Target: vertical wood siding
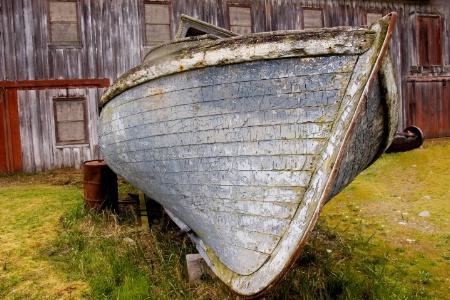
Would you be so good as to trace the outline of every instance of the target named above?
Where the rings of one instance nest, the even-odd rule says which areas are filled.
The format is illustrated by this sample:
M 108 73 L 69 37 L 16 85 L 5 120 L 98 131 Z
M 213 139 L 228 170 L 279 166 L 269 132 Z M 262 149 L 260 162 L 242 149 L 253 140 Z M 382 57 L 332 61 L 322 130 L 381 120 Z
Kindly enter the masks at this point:
M 97 100 L 101 95 L 102 90 L 95 88 L 87 89 L 68 89 L 26 90 L 19 91 L 20 120 L 20 140 L 22 145 L 27 145 L 27 147 L 22 147 L 22 156 L 23 170 L 27 172 L 37 172 L 55 168 L 68 167 L 72 167 L 81 168 L 84 161 L 96 159 L 99 157 L 97 130 L 98 120 Z M 87 109 L 88 113 L 88 127 L 89 143 L 67 147 L 67 146 L 56 146 L 54 111 L 53 102 L 53 97 L 82 97 L 86 98 Z
M 148 49 L 143 46 L 143 0 L 79 0 L 81 15 L 82 47 L 77 48 L 49 46 L 48 25 L 48 0 L 0 0 L 0 80 L 64 79 L 79 78 L 108 78 L 113 80 L 139 63 Z M 324 15 L 324 26 L 329 27 L 346 25 L 353 26 L 364 25 L 366 11 L 378 11 L 385 14 L 395 10 L 400 15 L 392 45 L 395 61 L 402 77 L 409 75 L 411 62 L 417 48 L 415 38 L 411 36 L 413 21 L 410 16 L 413 12 L 434 13 L 443 16 L 443 64 L 449 64 L 450 53 L 449 32 L 450 3 L 443 1 L 426 4 L 422 1 L 368 1 L 346 0 L 207 0 L 170 0 L 172 11 L 172 36 L 176 33 L 180 14 L 186 14 L 225 28 L 229 27 L 228 4 L 250 6 L 252 10 L 253 31 L 257 32 L 279 30 L 301 29 L 302 17 L 302 8 L 322 8 Z
M 149 48 L 144 46 L 144 0 L 79 0 L 80 13 L 81 47 L 61 47 L 49 45 L 48 0 L 0 0 L 0 81 L 58 79 L 108 78 L 112 81 L 132 67 L 138 65 Z M 251 7 L 253 32 L 300 29 L 303 21 L 302 8 L 318 8 L 323 10 L 324 26 L 329 27 L 346 25 L 353 26 L 365 25 L 367 11 L 385 14 L 395 10 L 399 16 L 391 47 L 398 80 L 400 84 L 399 91 L 401 97 L 400 126 L 410 125 L 411 120 L 407 112 L 408 98 L 406 77 L 410 75 L 410 70 L 417 58 L 418 45 L 413 34 L 414 26 L 414 12 L 439 14 L 443 19 L 442 60 L 443 65 L 450 65 L 450 2 L 444 0 L 430 1 L 398 0 L 394 1 L 332 0 L 170 0 L 172 26 L 171 33 L 175 36 L 180 15 L 186 14 L 225 28 L 229 28 L 228 6 L 231 4 Z M 54 128 L 51 102 L 52 96 L 66 91 L 50 90 L 19 91 L 20 126 L 24 170 L 37 171 L 63 166 L 80 166 L 83 160 L 94 159 L 98 155 L 96 125 L 97 127 L 97 110 L 96 106 L 101 90 L 94 89 L 74 90 L 69 92 L 84 94 L 89 104 L 90 147 L 73 147 L 59 148 L 54 145 Z M 440 76 L 449 76 L 448 72 Z

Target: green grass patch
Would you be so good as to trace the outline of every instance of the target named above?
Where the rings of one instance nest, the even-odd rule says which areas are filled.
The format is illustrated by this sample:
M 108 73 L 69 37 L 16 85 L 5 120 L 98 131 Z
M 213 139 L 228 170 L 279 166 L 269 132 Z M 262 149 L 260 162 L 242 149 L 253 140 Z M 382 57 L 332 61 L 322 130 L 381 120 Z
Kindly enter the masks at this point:
M 220 291 L 220 297 L 229 293 L 220 282 L 205 282 L 194 288 L 188 284 L 185 258 L 186 254 L 196 252 L 187 237 L 181 234 L 172 222 L 166 218 L 156 223 L 150 231 L 145 228 L 119 224 L 117 215 L 108 212 L 98 214 L 84 210 L 83 205 L 77 205 L 62 218 L 58 236 L 44 251 L 45 255 L 72 280 L 83 280 L 89 284 L 89 289 L 83 292 L 83 296 L 90 299 L 208 299 Z
M 345 245 L 350 246 L 357 240 L 369 239 L 368 245 L 356 245 L 357 253 L 347 257 L 353 269 L 358 270 L 358 265 L 377 256 L 386 255 L 385 267 L 388 281 L 395 285 L 401 293 L 388 298 L 423 299 L 446 299 L 450 286 L 450 268 L 443 257 L 450 252 L 450 246 L 446 241 L 450 231 L 448 199 L 450 195 L 450 140 L 427 140 L 422 149 L 404 153 L 386 154 L 373 165 L 358 176 L 348 187 L 325 206 L 320 218 L 321 223 L 339 233 L 345 241 Z
M 72 294 L 72 290 L 82 290 L 84 283 L 64 280 L 64 275 L 57 270 L 53 269 L 52 265 L 41 256 L 40 249 L 55 238 L 56 234 L 55 228 L 59 226 L 59 220 L 62 214 L 70 207 L 79 202 L 82 196 L 80 188 L 75 185 L 50 186 L 49 182 L 35 181 L 36 177 L 28 174 L 20 174 L 13 176 L 2 176 L 0 180 L 1 184 L 0 191 L 0 226 L 1 230 L 0 239 L 0 299 L 38 299 L 51 297 L 60 298 Z

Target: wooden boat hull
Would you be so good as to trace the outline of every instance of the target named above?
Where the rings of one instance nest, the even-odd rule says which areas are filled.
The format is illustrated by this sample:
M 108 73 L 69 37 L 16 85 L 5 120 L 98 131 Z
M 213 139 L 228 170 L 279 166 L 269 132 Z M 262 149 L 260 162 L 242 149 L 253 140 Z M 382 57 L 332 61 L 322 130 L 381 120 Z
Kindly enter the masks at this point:
M 317 32 L 285 32 L 260 34 L 209 41 L 191 39 L 180 47 L 168 44 L 171 53 L 149 56 L 143 64 L 122 77 L 103 95 L 99 137 L 101 153 L 110 167 L 137 188 L 160 203 L 187 232 L 216 275 L 238 293 L 250 297 L 260 295 L 280 279 L 298 255 L 316 221 L 322 206 L 341 190 L 386 149 L 397 127 L 397 94 L 391 61 L 386 53 L 395 17 L 393 13 L 368 29 L 328 29 Z

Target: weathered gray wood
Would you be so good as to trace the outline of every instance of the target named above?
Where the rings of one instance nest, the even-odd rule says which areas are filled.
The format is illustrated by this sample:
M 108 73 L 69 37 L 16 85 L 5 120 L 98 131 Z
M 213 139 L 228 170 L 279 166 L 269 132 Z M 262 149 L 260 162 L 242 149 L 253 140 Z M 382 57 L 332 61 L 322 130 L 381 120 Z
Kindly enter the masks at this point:
M 40 103 L 36 97 L 37 91 L 29 91 L 28 93 L 30 101 L 26 104 L 30 107 L 30 123 L 34 125 L 39 125 L 37 126 L 31 126 L 31 143 L 33 144 L 33 148 L 32 155 L 36 169 L 36 171 L 43 171 L 44 161 L 44 156 L 42 155 L 43 151 L 43 146 L 41 142 L 42 137 L 40 127 L 42 126 L 41 117 L 41 110 Z
M 351 57 L 330 58 L 305 59 L 306 64 L 298 58 L 248 63 L 240 72 L 232 65 L 218 68 L 181 73 L 173 78 L 164 77 L 151 84 L 161 89 L 174 91 L 163 98 L 159 95 L 140 96 L 138 91 L 130 91 L 130 97 L 140 98 L 123 112 L 127 119 L 115 118 L 110 122 L 111 134 L 138 137 L 138 143 L 128 145 L 126 141 L 117 141 L 102 153 L 108 158 L 111 147 L 127 155 L 123 161 L 132 163 L 135 171 L 145 173 L 148 178 L 159 178 L 162 189 L 151 197 L 170 199 L 177 184 L 186 196 L 186 188 L 196 182 L 206 182 L 210 185 L 219 187 L 252 185 L 261 189 L 272 185 L 283 186 L 307 187 L 311 174 L 303 169 L 286 171 L 286 164 L 275 172 L 273 156 L 282 158 L 286 154 L 300 155 L 310 153 L 313 157 L 324 147 L 323 142 L 328 138 L 330 127 L 325 124 L 334 120 L 333 116 L 338 107 L 331 102 L 340 94 L 339 87 L 347 84 L 356 60 Z M 218 246 L 214 250 L 225 255 L 224 251 L 245 252 L 249 242 L 271 250 L 288 223 L 282 219 L 294 216 L 299 195 L 291 191 L 295 197 L 285 204 L 267 202 L 260 207 L 252 201 L 236 203 L 238 195 L 246 195 L 237 190 L 231 195 L 222 195 L 215 201 L 203 201 L 205 192 L 199 185 L 188 188 L 195 205 L 207 215 L 208 211 L 218 211 L 213 218 L 215 224 L 222 227 L 224 231 L 217 232 L 207 229 L 204 233 L 210 241 L 217 240 L 222 236 L 228 236 L 226 223 L 239 224 L 234 230 L 245 236 L 254 236 L 251 240 L 238 240 L 224 249 Z M 228 261 L 234 269 L 246 274 L 253 273 L 268 256 L 253 253 L 254 260 L 236 260 L 233 254 Z M 310 122 L 320 122 L 315 126 L 322 126 L 322 139 L 313 139 L 320 136 L 300 134 L 312 126 Z M 306 94 L 328 90 L 332 93 L 327 97 L 321 92 L 319 97 L 302 97 Z M 194 89 L 198 97 L 186 98 L 189 92 L 188 86 L 202 84 Z M 208 80 L 213 78 L 216 83 L 212 91 L 202 92 L 203 86 L 210 88 Z M 258 234 L 271 236 L 268 241 L 272 246 L 264 245 Z M 321 70 L 326 74 L 306 76 L 313 70 Z M 205 158 L 223 160 L 216 164 L 206 163 Z M 245 215 L 249 206 L 258 218 Z M 260 222 L 265 215 L 269 217 L 265 227 Z M 253 159 L 254 155 L 267 156 L 259 161 Z M 289 69 L 298 77 L 286 77 Z M 268 96 L 272 99 L 281 97 L 280 101 L 267 102 Z M 155 158 L 154 164 L 147 159 L 149 154 Z M 180 166 L 179 159 L 187 160 L 188 169 L 185 163 Z M 330 111 L 329 120 L 323 109 Z M 226 206 L 233 207 L 232 211 L 226 212 Z M 241 210 L 243 216 L 238 217 L 235 213 Z M 238 245 L 245 242 L 233 251 L 229 249 Z M 227 168 L 229 164 L 236 164 L 235 168 Z M 158 164 L 160 160 L 168 161 L 162 165 Z M 278 138 L 277 146 L 271 141 Z M 193 172 L 192 168 L 204 168 Z M 246 141 L 248 136 L 253 137 L 251 141 Z M 146 152 L 148 145 L 153 150 Z M 188 101 L 195 101 L 184 105 L 180 105 Z M 260 75 L 267 80 L 261 81 Z M 182 215 L 190 214 L 185 210 Z M 177 161 L 170 161 L 175 156 Z M 232 172 L 236 167 L 239 172 Z M 235 105 L 241 101 L 243 105 Z M 140 89 L 144 92 L 150 89 Z M 291 96 L 283 98 L 284 94 Z M 248 125 L 248 130 L 242 131 Z M 197 128 L 201 128 L 200 135 Z
M 23 148 L 22 155 L 22 164 L 24 167 L 24 171 L 31 172 L 35 172 L 35 166 L 33 156 L 34 149 L 33 148 L 33 144 L 31 141 L 31 128 L 32 126 L 31 121 L 30 108 L 28 98 L 28 91 L 21 91 L 18 93 L 19 97 L 19 107 L 22 107 L 26 104 L 27 109 L 19 109 L 20 125 L 20 133 L 21 145 L 27 145 L 27 148 Z
M 53 143 L 55 135 L 55 131 L 53 126 L 54 118 L 52 111 L 51 98 L 46 96 L 50 94 L 44 90 L 39 90 L 35 95 L 39 100 L 41 112 L 40 117 L 41 131 L 41 138 L 40 143 L 42 143 L 43 155 L 43 165 L 41 166 L 42 170 L 50 170 L 54 168 L 53 161 L 54 148 Z
M 97 131 L 97 116 L 98 112 L 97 107 L 97 100 L 100 92 L 93 88 L 91 89 L 77 89 L 63 90 L 59 89 L 49 90 L 32 90 L 22 91 L 18 93 L 19 97 L 21 141 L 21 145 L 28 145 L 28 147 L 23 147 L 22 156 L 22 162 L 24 171 L 31 172 L 41 171 L 64 167 L 81 167 L 84 161 L 99 158 Z M 86 97 L 86 104 L 89 109 L 90 113 L 87 117 L 91 120 L 89 123 L 88 134 L 93 137 L 88 143 L 80 145 L 74 145 L 58 146 L 56 142 L 56 129 L 54 117 L 53 102 L 53 97 L 62 97 L 69 96 Z M 84 132 L 84 125 L 77 129 Z M 72 133 L 75 128 L 71 127 L 67 129 Z M 72 119 L 75 115 L 70 115 Z
M 239 293 L 253 296 L 260 293 L 280 277 L 294 259 L 313 226 L 323 204 L 339 191 L 384 151 L 397 126 L 397 92 L 392 73 L 392 64 L 385 63 L 379 72 L 390 37 L 388 29 L 389 17 L 368 29 L 326 29 L 316 32 L 284 32 L 227 38 L 222 40 L 192 39 L 174 42 L 165 55 L 148 56 L 142 64 L 124 75 L 102 96 L 99 141 L 102 153 L 109 166 L 129 182 L 160 203 L 180 222 L 217 275 Z M 373 141 L 365 142 L 360 139 L 370 123 Z M 381 98 L 380 89 L 389 91 Z

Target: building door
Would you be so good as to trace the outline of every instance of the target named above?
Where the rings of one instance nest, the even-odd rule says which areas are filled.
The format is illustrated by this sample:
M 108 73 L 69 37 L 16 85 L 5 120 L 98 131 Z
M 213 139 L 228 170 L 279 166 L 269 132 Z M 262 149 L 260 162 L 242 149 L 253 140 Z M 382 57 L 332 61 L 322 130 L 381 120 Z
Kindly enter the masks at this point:
M 421 128 L 424 133 L 426 138 L 450 137 L 450 76 L 445 76 L 433 78 L 416 76 L 408 78 L 407 83 L 407 105 L 406 109 L 408 125 L 415 125 Z
M 17 89 L 0 88 L 0 174 L 6 174 L 18 172 L 22 170 L 21 157 L 21 150 L 20 135 L 18 106 Z

